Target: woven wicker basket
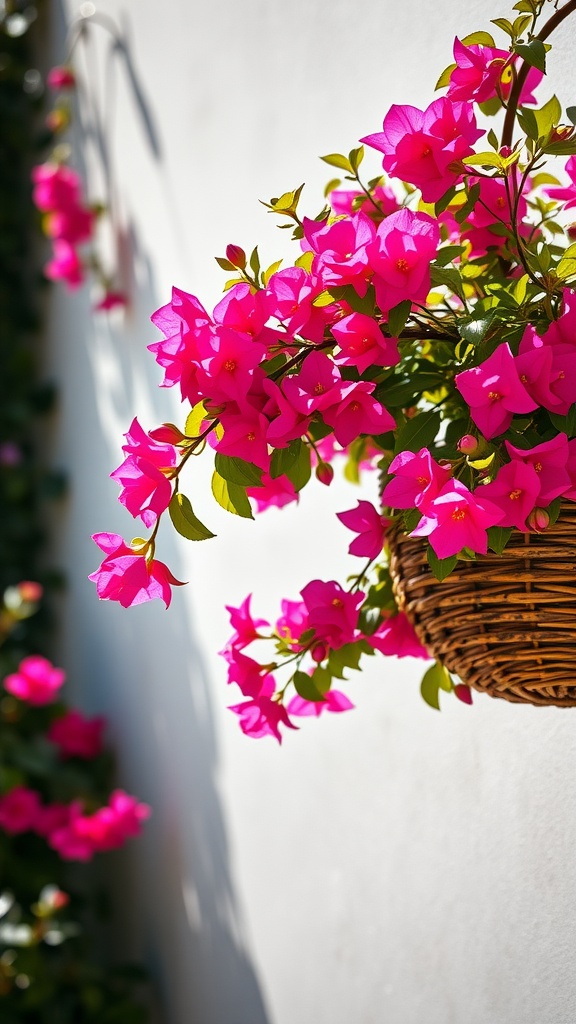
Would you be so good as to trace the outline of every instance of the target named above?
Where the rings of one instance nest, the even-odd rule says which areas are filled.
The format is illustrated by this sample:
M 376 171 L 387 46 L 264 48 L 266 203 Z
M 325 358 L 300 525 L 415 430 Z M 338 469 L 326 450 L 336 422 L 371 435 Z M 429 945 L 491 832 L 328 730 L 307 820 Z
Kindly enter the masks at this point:
M 576 503 L 564 502 L 557 522 L 542 535 L 526 534 L 514 530 L 503 555 L 478 556 L 476 561 L 460 561 L 451 575 L 440 584 L 428 568 L 425 542 L 398 532 L 391 537 L 391 569 L 397 600 L 414 626 L 420 640 L 441 663 L 476 690 L 514 702 L 539 705 L 576 706 Z

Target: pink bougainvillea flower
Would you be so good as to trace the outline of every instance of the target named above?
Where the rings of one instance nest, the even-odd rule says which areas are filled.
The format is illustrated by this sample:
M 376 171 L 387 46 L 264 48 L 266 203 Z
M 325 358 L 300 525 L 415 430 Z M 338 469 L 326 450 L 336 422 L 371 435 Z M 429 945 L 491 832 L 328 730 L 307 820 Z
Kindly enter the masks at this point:
M 298 644 L 298 639 L 309 627 L 308 611 L 306 605 L 303 601 L 291 601 L 284 598 L 281 603 L 281 608 L 282 614 L 275 623 L 275 631 L 279 637 L 289 644 L 293 650 L 300 650 L 301 648 Z
M 472 146 L 484 132 L 477 128 L 473 108 L 469 103 L 453 102 L 445 96 L 435 100 L 423 111 L 409 105 L 393 105 L 384 119 L 383 132 L 364 137 L 361 141 L 384 153 L 383 168 L 392 176 L 408 182 L 420 189 L 425 202 L 433 203 L 440 199 L 448 189 L 460 180 L 462 174 L 451 166 L 472 153 Z
M 54 66 L 48 73 L 46 81 L 49 88 L 55 90 L 73 89 L 76 84 L 76 80 L 74 72 L 71 67 L 63 66 Z
M 338 443 L 345 447 L 362 434 L 378 435 L 392 430 L 396 424 L 394 419 L 388 410 L 377 400 L 372 395 L 376 385 L 366 381 L 343 383 L 339 400 L 323 411 L 323 420 L 333 428 Z
M 257 487 L 247 487 L 246 492 L 249 498 L 253 499 L 256 504 L 256 511 L 260 513 L 272 507 L 282 508 L 288 504 L 299 501 L 299 495 L 295 490 L 293 483 L 284 474 L 273 478 L 265 472 L 262 477 L 261 485 Z
M 438 223 L 427 214 L 404 209 L 387 217 L 378 227 L 375 238 L 368 251 L 370 264 L 374 271 L 374 284 L 378 306 L 385 313 L 402 301 L 425 302 L 430 288 L 430 263 L 435 258 L 440 240 Z
M 61 717 L 53 721 L 48 731 L 47 736 L 58 748 L 61 758 L 78 757 L 84 759 L 92 759 L 98 756 L 102 749 L 102 735 L 107 720 L 103 717 L 99 716 L 92 719 L 85 718 L 78 710 L 70 710 Z
M 231 400 L 243 408 L 247 392 L 251 385 L 255 369 L 264 357 L 266 351 L 265 347 L 250 336 L 223 326 L 218 326 L 213 332 L 202 354 L 196 377 L 201 397 L 207 398 L 217 406 Z
M 456 66 L 452 72 L 446 97 L 454 101 L 472 101 L 483 103 L 495 96 L 500 85 L 505 66 L 510 63 L 511 59 L 509 52 L 480 44 L 465 45 L 456 37 L 453 50 Z
M 565 209 L 569 209 L 576 206 L 576 155 L 570 156 L 565 165 L 565 171 L 570 180 L 570 185 L 562 187 L 544 187 L 542 191 L 550 197 L 563 203 Z
M 498 233 L 495 229 L 503 223 L 512 233 L 510 207 L 505 185 L 501 180 L 492 178 L 470 179 L 470 185 L 478 184 L 480 190 L 478 200 L 462 226 L 457 225 L 462 239 L 466 239 L 472 247 L 468 258 L 474 258 L 486 254 L 489 247 L 501 249 L 507 240 L 506 236 Z M 528 209 L 526 200 L 522 194 L 518 201 L 517 217 L 520 234 L 525 234 L 530 227 L 525 221 Z
M 286 396 L 278 384 L 268 378 L 264 382 L 264 390 L 269 396 L 269 401 L 263 410 L 270 421 L 267 433 L 267 440 L 274 448 L 283 448 L 288 446 L 290 442 L 304 435 L 307 431 L 311 420 L 311 416 L 296 409 L 293 404 Z M 298 403 L 305 407 L 306 402 Z M 299 393 L 295 391 L 292 397 Z
M 0 828 L 12 835 L 19 834 L 34 828 L 41 806 L 41 801 L 37 792 L 22 785 L 18 785 L 0 797 Z
M 103 296 L 94 306 L 94 311 L 109 311 L 116 308 L 124 308 L 128 306 L 129 302 L 128 296 L 125 292 L 118 290 L 110 289 L 105 292 Z
M 49 660 L 40 656 L 32 655 L 23 659 L 20 663 L 16 673 L 8 675 L 4 680 L 4 688 L 13 696 L 32 705 L 41 706 L 55 701 L 66 677 L 64 670 L 54 667 Z
M 525 530 L 527 517 L 537 503 L 540 486 L 538 475 L 533 465 L 518 459 L 513 459 L 510 463 L 503 465 L 499 470 L 494 480 L 481 488 L 482 498 L 486 497 L 502 511 L 503 515 L 498 525 L 505 527 L 514 527 L 519 530 Z
M 418 508 L 425 511 L 430 501 L 438 495 L 451 476 L 451 466 L 439 466 L 427 448 L 422 448 L 417 454 L 409 451 L 399 453 L 393 460 L 388 471 L 396 478 L 389 481 L 382 492 L 382 503 L 392 508 L 401 509 Z
M 109 533 L 94 534 L 92 538 L 106 556 L 98 569 L 87 577 L 96 583 L 97 592 L 100 599 L 117 601 L 125 608 L 158 598 L 163 600 L 167 608 L 171 601 L 171 586 L 185 585 L 176 579 L 165 564 L 155 559 L 147 560 L 143 554 L 137 554 L 127 546 L 121 536 Z
M 92 235 L 95 216 L 93 211 L 82 206 L 76 205 L 50 211 L 45 219 L 45 229 L 48 236 L 53 239 L 61 239 L 67 242 L 72 246 L 89 240 Z
M 408 656 L 425 659 L 429 659 L 430 655 L 426 649 L 419 640 L 412 626 L 404 612 L 400 611 L 397 615 L 384 619 L 373 634 L 366 637 L 366 641 L 376 650 L 387 656 L 404 657 Z
M 503 512 L 497 505 L 484 498 L 477 488 L 473 495 L 467 487 L 455 478 L 449 482 L 428 506 L 425 514 L 409 536 L 428 536 L 430 543 L 438 558 L 445 558 L 456 554 L 466 547 L 475 553 L 487 554 L 487 528 L 499 524 L 503 518 Z
M 380 219 L 379 213 L 386 217 L 400 208 L 398 200 L 391 189 L 387 186 L 377 185 L 371 194 L 378 205 L 379 211 L 375 208 L 364 192 L 352 190 L 341 190 L 337 189 L 330 192 L 329 201 L 335 215 L 345 215 L 350 216 L 357 211 L 363 216 L 375 216 Z
M 188 400 L 193 406 L 202 396 L 196 379 L 201 360 L 211 340 L 214 330 L 212 319 L 195 296 L 173 287 L 171 302 L 160 308 L 152 314 L 151 320 L 165 336 L 163 340 L 147 347 L 155 356 L 157 362 L 164 370 L 164 377 L 161 387 L 170 387 L 179 384 L 182 398 Z
M 386 337 L 377 322 L 371 317 L 358 312 L 354 312 L 340 320 L 330 328 L 340 348 L 333 359 L 337 365 L 355 366 L 361 374 L 371 365 L 390 367 L 396 365 L 400 360 L 397 339 Z
M 373 223 L 365 217 L 354 215 L 329 224 L 304 219 L 303 226 L 305 240 L 310 249 L 315 253 L 312 269 L 325 287 L 340 286 L 350 284 L 360 296 L 365 296 L 372 272 L 369 267 L 366 253 L 367 247 L 374 237 L 375 229 Z
M 41 807 L 35 819 L 33 828 L 36 833 L 46 838 L 52 833 L 58 829 L 65 827 L 68 823 L 70 818 L 70 805 L 61 803 L 54 803 Z
M 490 439 L 506 430 L 510 424 L 515 413 L 524 414 L 534 411 L 538 404 L 530 395 L 521 381 L 514 357 L 508 344 L 501 344 L 488 359 L 479 365 L 456 375 L 455 384 L 470 408 L 470 414 L 475 424 L 486 438 Z
M 252 738 L 262 738 L 269 735 L 277 739 L 280 744 L 283 738 L 280 731 L 280 726 L 293 729 L 297 728 L 290 720 L 285 707 L 277 701 L 273 700 L 274 686 L 272 679 L 265 692 L 253 699 L 229 707 L 229 709 L 239 716 L 241 728 L 244 734 Z
M 81 201 L 81 180 L 76 171 L 65 165 L 47 163 L 33 167 L 31 175 L 34 186 L 33 191 L 33 202 L 43 213 L 78 205 Z
M 122 489 L 118 499 L 134 517 L 139 516 L 148 528 L 152 526 L 169 505 L 172 494 L 172 484 L 165 474 L 176 466 L 178 459 L 177 451 L 172 444 L 159 442 L 146 433 L 135 417 L 125 437 L 127 443 L 122 446 L 127 455 L 125 461 L 111 474 L 111 478 L 120 483 Z
M 231 648 L 241 649 L 249 644 L 254 640 L 260 637 L 259 631 L 260 627 L 269 627 L 270 623 L 265 619 L 253 619 L 250 609 L 250 604 L 252 596 L 250 593 L 245 599 L 238 608 L 231 606 L 225 606 L 230 618 L 230 623 L 235 632 L 228 642 L 227 646 Z
M 560 433 L 555 437 L 528 450 L 517 448 L 507 441 L 505 442 L 508 453 L 513 460 L 519 460 L 533 467 L 537 475 L 539 488 L 535 504 L 545 507 L 558 496 L 563 495 L 570 486 L 570 476 L 567 469 L 569 454 L 569 448 L 568 439 L 566 433 Z
M 345 592 L 336 581 L 327 581 L 313 580 L 301 592 L 308 614 L 308 625 L 315 630 L 317 639 L 326 641 L 329 647 L 336 649 L 355 640 L 360 609 L 365 596 L 360 590 L 354 593 Z
M 372 503 L 368 501 L 358 501 L 357 507 L 337 514 L 337 518 L 349 529 L 359 535 L 352 541 L 348 549 L 349 553 L 360 557 L 374 559 L 382 552 L 386 530 L 389 525 L 390 521 L 379 513 Z
M 324 700 L 320 701 L 308 701 L 298 695 L 294 696 L 287 705 L 287 714 L 295 716 L 313 716 L 318 717 L 324 712 L 340 713 L 349 710 L 354 709 L 354 705 L 345 694 L 337 690 L 329 690 L 324 696 Z
M 44 267 L 44 273 L 49 280 L 62 281 L 69 289 L 73 290 L 81 285 L 84 279 L 84 270 L 82 262 L 76 250 L 70 243 L 63 239 L 55 239 L 53 245 L 53 256 Z
M 539 405 L 561 415 L 567 415 L 571 406 L 576 400 L 576 305 L 572 293 L 568 293 L 563 305 L 562 315 L 552 323 L 544 335 L 540 336 L 532 325 L 527 326 L 522 337 L 516 362 L 518 370 L 525 378 L 526 389 Z
M 321 411 L 341 400 L 342 392 L 342 382 L 340 372 L 326 353 L 317 351 L 313 351 L 304 358 L 299 372 L 284 379 L 282 386 L 284 394 L 295 410 L 302 415 L 310 415 L 317 411 Z
M 229 665 L 227 684 L 234 683 L 238 685 L 243 695 L 254 699 L 263 693 L 267 693 L 270 687 L 274 690 L 274 681 L 271 675 L 267 672 L 267 668 L 241 652 L 239 648 L 228 643 L 220 653 Z
M 215 449 L 222 454 L 240 458 L 266 471 L 270 466 L 271 457 L 269 453 L 266 433 L 270 424 L 265 416 L 252 407 L 246 406 L 244 410 L 240 410 L 232 403 L 232 408 L 228 407 L 220 415 L 220 422 L 224 431 L 223 436 L 214 443 Z
M 151 811 L 150 807 L 122 790 L 114 790 L 110 796 L 108 805 L 98 809 L 94 814 L 84 817 L 80 824 L 80 832 L 91 841 L 95 852 L 101 852 L 119 848 L 129 839 L 137 836 L 142 832 L 142 823 L 149 818 Z
M 313 305 L 313 301 L 323 289 L 322 285 L 314 280 L 310 274 L 300 267 L 290 267 L 273 274 L 267 284 L 265 292 L 268 315 L 274 317 L 284 326 L 289 337 L 293 337 L 297 334 L 314 343 L 320 343 L 323 339 L 325 326 L 330 316 L 329 307 L 320 308 Z
M 83 806 L 81 801 L 77 800 L 72 803 L 67 810 L 67 820 L 61 823 L 47 834 L 48 845 L 57 852 L 60 857 L 65 860 L 77 860 L 86 862 L 92 859 L 95 852 L 94 845 L 83 826 L 87 818 L 83 813 Z

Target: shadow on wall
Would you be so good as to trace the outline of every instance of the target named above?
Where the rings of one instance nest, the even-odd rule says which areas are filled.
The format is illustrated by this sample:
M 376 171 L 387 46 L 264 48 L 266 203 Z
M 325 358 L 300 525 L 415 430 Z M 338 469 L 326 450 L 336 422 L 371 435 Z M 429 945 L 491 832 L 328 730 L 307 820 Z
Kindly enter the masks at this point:
M 86 575 L 97 563 L 98 555 L 87 534 L 118 523 L 114 485 L 105 486 L 107 474 L 119 462 L 121 435 L 128 427 L 135 407 L 153 423 L 165 418 L 157 368 L 145 350 L 149 315 L 159 304 L 151 262 L 139 245 L 137 228 L 133 225 L 122 235 L 125 261 L 133 267 L 132 312 L 124 328 L 112 317 L 92 318 L 86 290 L 71 298 L 55 295 L 52 341 L 62 395 L 61 443 L 72 481 L 73 507 L 66 537 L 58 538 L 69 570 L 70 592 L 65 627 L 65 645 L 74 674 L 82 679 L 86 701 L 109 715 L 114 740 L 121 755 L 122 784 L 152 805 L 153 815 L 143 838 L 107 864 L 117 866 L 113 886 L 119 920 L 117 945 L 145 954 L 165 1004 L 165 1017 L 169 1024 L 270 1024 L 258 981 L 246 949 L 241 914 L 235 894 L 225 822 L 216 784 L 218 753 L 208 677 L 184 600 L 167 616 L 159 602 L 126 611 L 107 603 L 98 604 Z M 161 146 L 143 85 L 126 40 L 103 42 L 105 62 L 117 60 L 124 73 L 161 179 Z M 80 160 L 88 139 L 96 141 L 103 168 L 111 168 L 109 124 L 92 122 L 98 108 L 88 104 L 77 135 Z M 59 3 L 54 13 L 54 40 L 62 46 L 66 26 L 65 9 Z M 168 537 L 161 556 L 174 566 L 179 562 L 174 540 Z M 132 525 L 123 515 L 119 530 L 129 531 Z

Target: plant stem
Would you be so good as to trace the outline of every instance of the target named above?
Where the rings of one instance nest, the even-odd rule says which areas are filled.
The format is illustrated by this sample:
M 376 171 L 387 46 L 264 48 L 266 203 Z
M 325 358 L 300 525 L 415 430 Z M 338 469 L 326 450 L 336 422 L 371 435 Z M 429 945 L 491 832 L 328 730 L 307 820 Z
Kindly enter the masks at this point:
M 511 147 L 515 120 L 520 96 L 531 66 L 524 60 L 515 79 L 509 97 L 507 110 L 502 133 L 501 146 Z M 534 38 L 543 41 L 550 36 L 555 29 L 572 13 L 576 10 L 576 0 L 568 0 L 568 2 L 549 19 Z

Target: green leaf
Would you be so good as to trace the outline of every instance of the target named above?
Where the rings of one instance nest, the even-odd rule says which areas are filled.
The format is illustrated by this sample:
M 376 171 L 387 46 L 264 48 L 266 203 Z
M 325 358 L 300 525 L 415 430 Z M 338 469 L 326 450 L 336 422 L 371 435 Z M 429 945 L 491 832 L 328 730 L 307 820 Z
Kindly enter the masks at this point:
M 502 29 L 506 33 L 512 38 L 514 38 L 515 34 L 513 26 L 510 21 L 504 18 L 497 18 L 495 19 L 491 19 L 491 23 Z
M 566 108 L 566 114 L 568 118 L 573 125 L 576 125 L 576 106 L 570 106 Z
M 494 526 L 495 527 L 489 527 L 487 532 L 489 548 L 496 554 L 501 554 L 509 540 L 512 532 L 510 528 Z
M 265 287 L 268 283 L 270 279 L 279 269 L 283 261 L 284 260 L 280 259 L 268 267 L 267 270 L 262 273 L 262 282 Z
M 550 412 L 548 413 L 550 420 L 555 428 L 561 432 L 565 432 L 570 439 L 576 434 L 576 405 L 573 403 L 567 415 L 565 416 Z
M 330 165 L 346 171 L 349 173 L 353 174 L 354 172 L 350 159 L 342 154 L 334 153 L 320 157 L 320 159 Z
M 427 373 L 416 373 L 409 377 L 398 377 L 392 376 L 382 383 L 378 385 L 374 393 L 376 399 L 388 408 L 403 408 L 413 405 L 423 392 L 432 391 L 442 385 L 444 378 L 439 371 Z
M 427 555 L 427 560 L 431 570 L 436 579 L 440 582 L 447 578 L 456 566 L 458 560 L 456 555 L 445 558 L 439 558 L 431 546 L 428 546 Z
M 442 247 L 438 252 L 435 261 L 435 265 L 443 268 L 449 263 L 453 262 L 456 258 L 460 257 L 464 250 L 464 246 L 458 245 L 450 245 Z
M 576 273 L 576 243 L 572 243 L 564 252 L 556 268 L 556 274 L 561 280 L 565 280 L 575 275 Z
M 484 31 L 478 31 L 469 34 L 462 39 L 461 41 L 464 45 L 469 46 L 473 44 L 485 45 L 495 47 L 495 43 L 492 35 Z
M 216 453 L 214 464 L 216 470 L 226 481 L 246 487 L 257 487 L 262 485 L 262 470 L 256 466 L 238 457 L 230 457 L 220 453 Z
M 202 422 L 209 417 L 202 401 L 196 404 L 188 415 L 185 423 L 184 432 L 187 437 L 195 437 L 199 436 Z
M 437 435 L 441 419 L 440 414 L 436 411 L 419 412 L 403 426 L 399 432 L 396 439 L 395 453 L 397 454 L 403 451 L 411 451 L 417 453 L 421 448 L 432 444 Z
M 452 73 L 456 68 L 458 64 L 452 63 L 442 72 L 435 86 L 435 90 L 445 87 L 449 85 Z
M 399 303 L 388 311 L 388 321 L 387 325 L 391 336 L 397 338 L 401 333 L 404 328 L 409 317 L 412 304 L 410 300 L 406 300 Z
M 440 213 L 444 212 L 450 204 L 456 193 L 456 186 L 451 186 L 440 199 L 435 202 L 434 207 L 435 215 L 438 217 Z
M 352 172 L 356 173 L 359 167 L 363 160 L 365 151 L 363 145 L 356 148 L 351 150 L 349 154 L 349 161 L 352 168 Z
M 487 140 L 490 146 L 495 150 L 499 150 L 499 142 L 498 138 L 493 130 L 494 129 L 490 129 L 487 135 Z
M 259 277 L 260 271 L 260 263 L 257 245 L 253 250 L 250 257 L 249 262 L 251 268 L 253 272 L 255 280 L 257 281 Z
M 494 320 L 494 314 L 489 312 L 473 319 L 463 320 L 459 320 L 458 325 L 458 330 L 461 337 L 469 344 L 476 345 L 482 342 L 491 325 Z
M 535 38 L 528 43 L 524 44 L 516 44 L 514 48 L 515 52 L 529 65 L 536 68 L 545 74 L 546 72 L 546 50 L 542 40 Z
M 455 294 L 463 300 L 465 297 L 463 283 L 459 271 L 454 268 L 439 267 L 435 264 L 431 264 L 430 271 L 431 283 L 435 286 L 446 286 Z
M 549 101 L 540 108 L 536 108 L 533 112 L 538 128 L 538 137 L 540 138 L 548 136 L 550 132 L 560 121 L 562 114 L 561 104 L 554 94 Z
M 235 272 L 237 269 L 230 261 L 225 258 L 218 257 L 214 257 L 216 261 L 221 268 L 226 271 L 231 271 Z
M 344 671 L 347 667 L 353 670 L 358 670 L 360 665 L 360 660 L 363 652 L 360 643 L 350 643 L 336 650 L 330 650 L 328 662 L 328 666 L 330 673 L 340 679 L 345 679 Z M 381 617 L 380 611 L 377 609 L 377 620 L 380 621 Z
M 228 482 L 215 471 L 212 478 L 212 492 L 219 505 L 227 511 L 245 518 L 253 519 L 253 513 L 245 489 L 240 485 Z
M 483 152 L 462 158 L 465 165 L 477 166 L 475 165 L 494 167 L 501 170 L 503 166 L 503 159 L 501 155 L 492 151 Z
M 286 448 L 275 450 L 272 456 L 270 474 L 273 479 L 285 474 L 293 485 L 297 492 L 301 490 L 309 480 L 311 475 L 311 457 L 309 447 L 300 439 L 296 439 Z
M 441 689 L 449 693 L 453 688 L 453 684 L 450 675 L 444 666 L 437 662 L 427 670 L 422 680 L 421 687 L 421 694 L 426 703 L 434 709 L 440 710 L 439 693 Z
M 468 197 L 466 201 L 454 214 L 455 218 L 458 223 L 462 223 L 473 209 L 478 201 L 480 194 L 480 185 L 476 182 L 468 191 Z
M 176 492 L 171 499 L 169 506 L 169 514 L 172 522 L 176 530 L 181 536 L 193 541 L 197 541 L 209 539 L 215 536 L 195 515 L 193 511 L 192 506 L 188 498 L 180 492 Z
M 301 697 L 305 700 L 313 702 L 324 702 L 324 694 L 315 684 L 311 676 L 306 673 L 300 671 L 296 671 L 292 680 L 297 693 Z

